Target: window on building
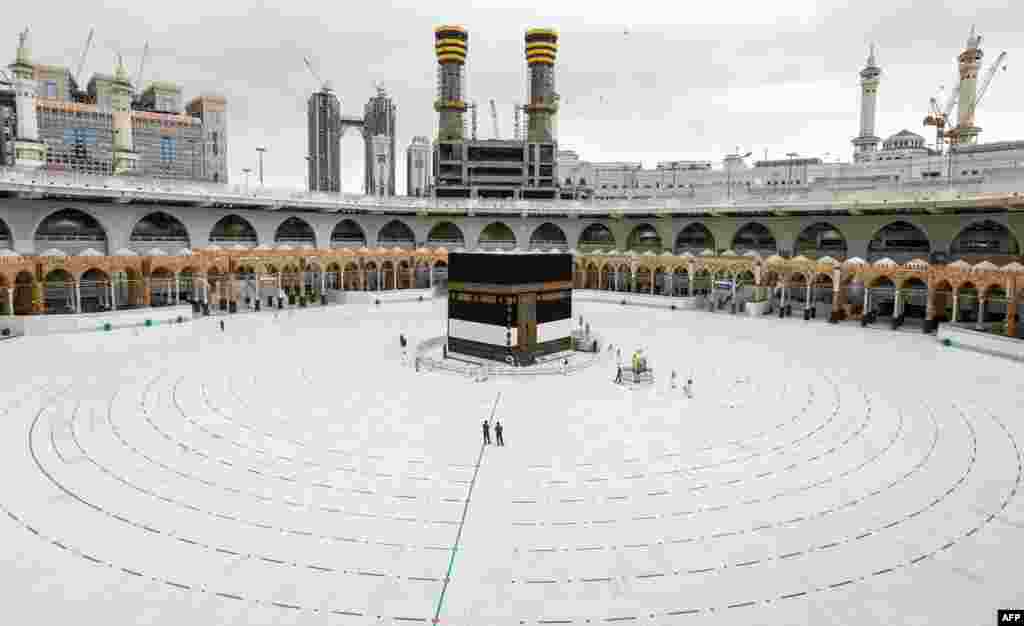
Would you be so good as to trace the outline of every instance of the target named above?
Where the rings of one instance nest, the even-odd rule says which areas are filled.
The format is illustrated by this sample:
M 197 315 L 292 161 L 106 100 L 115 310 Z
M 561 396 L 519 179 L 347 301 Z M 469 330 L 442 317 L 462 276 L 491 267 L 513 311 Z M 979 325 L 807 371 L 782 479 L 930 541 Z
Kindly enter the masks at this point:
M 160 160 L 164 162 L 174 162 L 176 155 L 175 139 L 171 137 L 161 137 L 160 142 Z
M 44 84 L 44 96 L 47 98 L 57 98 L 57 84 L 55 80 L 47 80 Z

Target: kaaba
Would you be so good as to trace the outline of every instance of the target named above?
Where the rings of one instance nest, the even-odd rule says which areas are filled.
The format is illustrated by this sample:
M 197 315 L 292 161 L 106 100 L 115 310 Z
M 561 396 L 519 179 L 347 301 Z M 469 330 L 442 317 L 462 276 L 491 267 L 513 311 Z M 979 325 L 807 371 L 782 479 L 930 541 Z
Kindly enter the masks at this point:
M 533 364 L 539 356 L 571 349 L 573 260 L 571 254 L 555 253 L 450 253 L 448 273 L 447 348 L 449 352 L 524 366 Z

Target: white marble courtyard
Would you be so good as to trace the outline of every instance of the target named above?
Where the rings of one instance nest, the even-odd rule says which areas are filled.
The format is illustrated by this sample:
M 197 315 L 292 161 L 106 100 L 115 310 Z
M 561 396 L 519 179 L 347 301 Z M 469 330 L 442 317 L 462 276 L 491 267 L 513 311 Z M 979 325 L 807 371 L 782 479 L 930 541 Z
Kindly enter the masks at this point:
M 174 326 L 0 342 L 4 384 L 0 392 L 0 578 L 4 624 L 430 624 L 438 605 L 471 482 L 473 490 L 440 612 L 440 623 L 464 625 L 577 624 L 993 624 L 997 608 L 1023 607 L 1024 504 L 1021 489 L 1024 443 L 1024 377 L 1019 363 L 940 347 L 933 337 L 845 325 L 583 303 L 575 307 L 605 338 L 627 350 L 643 345 L 658 376 L 656 387 L 631 391 L 613 385 L 613 358 L 570 376 L 494 377 L 483 383 L 441 372 L 418 373 L 401 365 L 397 333 L 419 340 L 441 333 L 441 302 L 339 307 L 284 315 L 231 316 L 222 335 L 212 319 Z M 480 422 L 491 414 L 505 425 L 506 448 L 480 447 Z M 670 369 L 695 380 L 693 400 L 667 387 Z

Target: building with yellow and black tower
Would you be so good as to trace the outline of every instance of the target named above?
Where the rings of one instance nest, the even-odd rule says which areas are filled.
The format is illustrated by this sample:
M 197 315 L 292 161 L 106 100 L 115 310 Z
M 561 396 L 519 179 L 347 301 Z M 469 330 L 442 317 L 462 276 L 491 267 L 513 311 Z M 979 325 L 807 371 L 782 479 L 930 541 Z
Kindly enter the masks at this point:
M 554 120 L 558 108 L 554 70 L 558 38 L 556 31 L 549 29 L 529 29 L 525 35 L 525 51 L 529 74 L 529 103 L 525 106 L 528 130 L 525 138 L 479 140 L 465 135 L 465 115 L 470 107 L 465 88 L 465 77 L 469 35 L 464 27 L 445 25 L 435 28 L 434 40 L 437 63 L 437 94 L 434 107 L 438 114 L 438 128 L 433 151 L 433 195 L 443 198 L 476 198 L 553 199 L 558 197 L 556 162 L 557 142 Z

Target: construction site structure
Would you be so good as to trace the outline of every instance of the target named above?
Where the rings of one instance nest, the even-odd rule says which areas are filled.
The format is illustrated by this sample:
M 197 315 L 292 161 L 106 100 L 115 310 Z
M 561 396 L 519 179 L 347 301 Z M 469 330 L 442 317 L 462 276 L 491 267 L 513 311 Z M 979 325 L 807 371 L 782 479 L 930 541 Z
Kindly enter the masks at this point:
M 363 136 L 365 153 L 364 192 L 368 194 L 395 196 L 396 130 L 397 107 L 384 88 L 378 85 L 375 93 L 364 106 L 364 113 L 361 128 Z M 381 175 L 381 147 L 386 144 L 386 171 Z
M 527 138 L 530 143 L 556 143 L 553 129 L 553 118 L 557 113 L 558 107 L 555 91 L 555 63 L 558 47 L 558 35 L 554 29 L 536 28 L 527 31 L 525 35 L 525 52 L 529 77 L 528 131 Z
M 173 83 L 158 80 L 139 92 L 124 66 L 124 59 L 118 54 L 112 74 L 94 74 L 84 91 L 79 85 L 94 38 L 92 30 L 73 68 L 34 63 L 30 55 L 27 28 L 20 36 L 15 62 L 10 66 L 15 96 L 14 112 L 0 112 L 0 121 L 15 119 L 16 139 L 10 142 L 17 166 L 100 175 L 140 175 L 150 177 L 205 180 L 227 182 L 226 100 L 215 95 L 199 96 L 182 111 L 181 87 Z
M 467 108 L 463 91 L 463 68 L 465 64 L 468 50 L 468 33 L 462 26 L 446 25 L 435 28 L 435 52 L 438 64 L 438 96 L 433 106 L 438 113 L 438 141 L 460 141 L 464 139 L 464 127 L 463 116 Z
M 557 96 L 554 92 L 554 61 L 558 35 L 552 29 L 531 29 L 525 33 L 529 76 L 530 104 L 516 110 L 516 132 L 510 140 L 501 137 L 495 100 L 488 100 L 494 138 L 485 140 L 477 138 L 479 105 L 467 102 L 465 68 L 468 34 L 462 26 L 441 26 L 435 29 L 435 51 L 438 62 L 438 96 L 434 106 L 438 116 L 438 133 L 434 146 L 432 166 L 433 178 L 432 196 L 444 198 L 471 197 L 491 198 L 553 199 L 557 197 L 556 144 L 552 121 L 557 108 Z M 527 132 L 523 132 L 519 122 L 522 109 L 528 113 Z M 468 111 L 471 119 L 470 132 L 466 132 L 463 114 Z

